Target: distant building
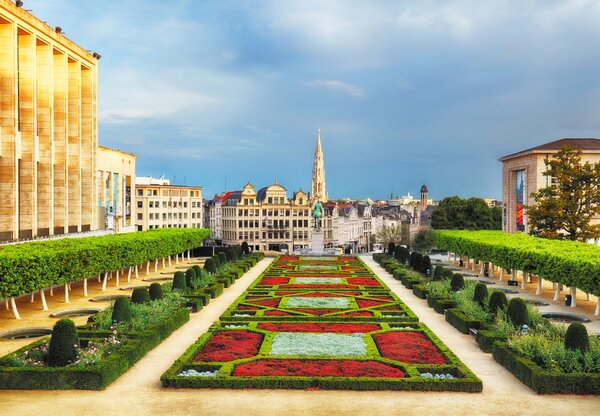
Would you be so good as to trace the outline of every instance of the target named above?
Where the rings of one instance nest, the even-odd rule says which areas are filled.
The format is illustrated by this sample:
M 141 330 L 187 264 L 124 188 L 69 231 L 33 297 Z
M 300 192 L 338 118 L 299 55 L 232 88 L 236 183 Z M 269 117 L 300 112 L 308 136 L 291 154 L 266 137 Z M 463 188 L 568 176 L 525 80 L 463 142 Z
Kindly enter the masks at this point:
M 138 231 L 159 228 L 202 228 L 204 224 L 203 216 L 204 212 L 202 197 L 202 188 L 197 186 L 171 185 L 169 179 L 148 177 L 136 177 L 136 184 L 137 205 L 136 214 L 136 222 Z
M 553 179 L 542 174 L 547 168 L 543 159 L 549 159 L 566 145 L 580 149 L 583 153 L 581 161 L 594 163 L 600 161 L 600 139 L 594 138 L 564 138 L 505 156 L 499 159 L 502 164 L 503 218 L 503 230 L 512 233 L 520 231 L 529 232 L 529 226 L 524 206 L 532 205 L 536 202 L 530 195 L 551 184 Z
M 320 136 L 320 129 L 318 129 L 316 149 L 314 155 L 312 179 L 311 192 L 311 201 L 314 203 L 318 201 L 325 204 L 328 200 L 328 196 L 326 191 L 324 161 Z

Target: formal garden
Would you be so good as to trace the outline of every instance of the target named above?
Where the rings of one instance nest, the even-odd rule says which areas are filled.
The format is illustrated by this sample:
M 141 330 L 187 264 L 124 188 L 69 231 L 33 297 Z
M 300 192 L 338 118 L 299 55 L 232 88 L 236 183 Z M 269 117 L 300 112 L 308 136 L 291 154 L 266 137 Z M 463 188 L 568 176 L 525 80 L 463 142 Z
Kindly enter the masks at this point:
M 417 390 L 481 392 L 482 383 L 414 314 L 408 307 L 393 294 L 358 257 L 306 257 L 282 256 L 277 259 L 226 311 L 173 365 L 162 377 L 163 386 L 182 388 L 269 388 L 379 390 Z
M 390 273 L 437 312 L 445 315 L 446 321 L 462 333 L 476 335 L 476 341 L 482 350 L 493 354 L 494 359 L 522 382 L 538 393 L 591 394 L 600 394 L 600 341 L 598 337 L 589 335 L 584 325 L 574 322 L 568 327 L 553 323 L 543 317 L 533 303 L 514 296 L 509 301 L 504 290 L 490 290 L 485 283 L 466 279 L 462 275 L 440 265 L 433 266 L 428 256 L 410 252 L 402 247 L 397 247 L 391 255 L 378 255 L 374 258 Z M 495 232 L 436 231 L 437 244 L 455 252 L 483 260 L 489 260 L 506 268 L 520 268 L 563 283 L 576 284 L 588 290 L 594 290 L 594 279 L 589 273 L 596 269 L 595 257 L 582 255 L 578 250 L 587 251 L 588 247 L 577 247 L 581 243 L 561 242 L 550 242 L 552 252 L 556 243 L 566 243 L 565 252 L 559 252 L 553 255 L 546 252 L 547 241 L 537 242 L 533 237 L 519 236 L 530 244 L 516 243 L 507 238 L 507 243 L 501 240 L 502 235 Z M 478 246 L 476 241 L 483 241 L 482 246 Z M 548 262 L 539 265 L 535 261 Z
M 148 287 L 135 288 L 131 295 L 117 296 L 111 306 L 90 317 L 86 325 L 76 327 L 72 320 L 62 319 L 55 324 L 51 336 L 40 339 L 0 359 L 0 389 L 104 389 L 174 331 L 190 319 L 190 312 L 197 312 L 263 258 L 262 254 L 251 254 L 239 247 L 233 247 L 206 260 L 204 269 L 197 265 L 175 273 L 170 283 L 153 283 Z M 66 262 L 63 269 L 69 273 L 70 281 L 76 281 L 75 270 L 80 270 L 83 276 L 133 264 L 141 263 L 147 259 L 173 255 L 198 247 L 206 235 L 206 230 L 162 230 L 136 234 L 141 240 L 126 238 L 118 249 L 105 241 L 98 241 L 98 252 L 94 251 L 95 246 L 87 247 L 89 255 L 86 262 L 80 261 Z M 46 286 L 56 278 L 52 273 L 62 274 L 51 264 L 35 269 L 42 272 L 35 284 Z M 55 257 L 63 258 L 67 254 L 55 252 L 48 247 L 41 255 L 31 252 L 30 257 L 19 261 L 31 261 L 44 255 L 51 260 Z M 67 252 L 81 255 L 85 245 L 76 240 L 72 243 L 60 239 Z M 131 255 L 130 250 L 143 247 L 147 243 L 145 255 Z M 107 249 L 117 258 L 110 261 L 105 256 L 93 257 Z M 6 256 L 0 257 L 6 266 Z M 17 289 L 10 294 L 19 294 Z

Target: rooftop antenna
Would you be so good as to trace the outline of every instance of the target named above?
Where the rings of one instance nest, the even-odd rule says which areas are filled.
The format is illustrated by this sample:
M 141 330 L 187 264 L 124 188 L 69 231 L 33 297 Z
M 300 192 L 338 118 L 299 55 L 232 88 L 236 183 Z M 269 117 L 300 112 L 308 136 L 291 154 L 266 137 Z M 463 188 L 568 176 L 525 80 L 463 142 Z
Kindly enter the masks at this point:
M 186 179 L 187 178 L 185 175 L 184 178 L 183 184 L 185 187 Z

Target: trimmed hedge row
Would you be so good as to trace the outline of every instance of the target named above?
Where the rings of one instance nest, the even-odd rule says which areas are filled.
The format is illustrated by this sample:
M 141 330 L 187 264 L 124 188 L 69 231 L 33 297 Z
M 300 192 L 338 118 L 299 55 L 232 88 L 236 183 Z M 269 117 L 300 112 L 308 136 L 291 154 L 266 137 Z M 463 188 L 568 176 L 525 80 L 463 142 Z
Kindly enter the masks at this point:
M 596 296 L 600 296 L 600 247 L 590 244 L 570 241 L 552 240 L 534 237 L 521 233 L 511 234 L 495 231 L 434 230 L 434 244 L 438 247 L 462 255 L 482 260 L 489 261 L 506 269 L 515 269 L 538 275 L 545 279 L 571 287 L 575 287 Z
M 166 228 L 140 232 L 81 238 L 69 238 L 0 246 L 0 292 L 5 296 L 17 296 L 53 285 L 77 281 L 102 273 L 142 264 L 148 261 L 175 255 L 200 246 L 202 242 L 210 234 L 208 229 L 181 229 Z

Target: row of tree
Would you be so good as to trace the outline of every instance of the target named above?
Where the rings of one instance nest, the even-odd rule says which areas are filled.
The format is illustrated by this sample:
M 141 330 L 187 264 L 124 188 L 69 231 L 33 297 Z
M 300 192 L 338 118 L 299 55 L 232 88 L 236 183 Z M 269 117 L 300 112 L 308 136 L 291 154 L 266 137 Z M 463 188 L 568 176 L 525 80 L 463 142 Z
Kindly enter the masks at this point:
M 473 198 L 463 199 L 457 196 L 451 196 L 443 199 L 433 213 L 432 216 L 431 224 L 434 229 L 454 229 L 481 230 L 485 229 L 494 230 L 502 229 L 502 212 L 501 207 L 489 207 L 483 199 L 474 197 Z

